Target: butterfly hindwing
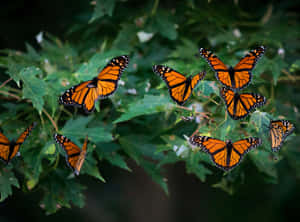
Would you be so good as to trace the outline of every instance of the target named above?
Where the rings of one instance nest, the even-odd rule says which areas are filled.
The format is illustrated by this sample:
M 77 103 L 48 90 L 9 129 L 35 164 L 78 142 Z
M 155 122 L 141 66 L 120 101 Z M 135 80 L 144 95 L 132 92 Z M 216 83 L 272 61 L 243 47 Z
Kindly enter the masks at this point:
M 59 134 L 55 134 L 54 137 L 55 141 L 62 147 L 66 154 L 66 161 L 68 166 L 73 170 L 76 175 L 79 175 L 79 173 L 85 159 L 85 156 L 87 148 L 87 138 L 85 139 L 82 150 L 75 144 L 69 139 L 64 136 Z
M 91 113 L 94 109 L 95 103 L 99 98 L 104 99 L 111 95 L 116 91 L 118 86 L 118 82 L 124 69 L 128 66 L 129 60 L 128 56 L 125 55 L 113 58 L 100 72 L 97 77 L 91 80 L 83 82 L 77 85 L 72 87 L 64 92 L 62 96 L 59 97 L 59 102 L 67 106 L 73 106 L 78 107 L 84 109 L 86 113 Z
M 203 79 L 206 73 L 205 72 L 201 72 L 194 76 L 186 77 L 180 73 L 166 66 L 160 65 L 154 65 L 153 68 L 153 72 L 157 74 L 164 80 L 167 85 L 171 98 L 179 105 L 183 105 L 189 98 L 191 95 L 194 88 L 195 88 L 199 81 Z
M 0 133 L 0 159 L 4 161 L 7 164 L 16 156 L 18 155 L 20 147 L 24 143 L 26 139 L 29 135 L 32 130 L 36 125 L 36 123 L 34 122 L 20 135 L 16 142 L 12 141 L 11 142 L 7 139 L 3 133 Z
M 238 64 L 234 67 L 228 67 L 215 55 L 211 52 L 203 48 L 199 49 L 200 54 L 209 64 L 215 73 L 216 77 L 222 85 L 232 90 L 240 90 L 246 87 L 250 84 L 252 77 L 251 71 L 255 66 L 260 57 L 264 54 L 265 50 L 265 46 L 261 46 L 252 50 L 241 59 Z
M 273 152 L 274 152 L 278 151 L 281 147 L 286 137 L 292 133 L 295 129 L 294 125 L 290 122 L 287 120 L 271 120 L 270 122 L 269 129 L 271 140 L 271 148 Z
M 198 146 L 205 152 L 209 154 L 211 158 L 215 165 L 225 171 L 229 171 L 235 167 L 240 163 L 243 158 L 243 156 L 253 148 L 258 147 L 261 143 L 261 139 L 252 137 L 244 139 L 238 141 L 233 143 L 229 140 L 225 142 L 221 140 L 205 136 L 197 136 L 197 135 L 190 138 L 191 144 Z
M 220 90 L 220 95 L 223 99 L 226 105 L 226 108 L 228 113 L 231 117 L 232 118 L 236 120 L 244 118 L 249 115 L 249 113 L 253 111 L 254 109 L 263 105 L 267 102 L 265 97 L 258 94 L 252 93 L 242 93 L 240 94 L 233 91 L 224 87 Z

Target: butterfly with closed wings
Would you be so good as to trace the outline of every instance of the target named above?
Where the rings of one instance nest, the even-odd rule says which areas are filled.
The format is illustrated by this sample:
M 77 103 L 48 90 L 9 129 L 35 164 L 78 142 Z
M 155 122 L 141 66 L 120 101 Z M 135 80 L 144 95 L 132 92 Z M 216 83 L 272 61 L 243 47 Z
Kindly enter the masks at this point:
M 273 152 L 275 152 L 279 150 L 283 144 L 283 143 L 287 136 L 291 134 L 295 129 L 294 124 L 293 124 L 287 120 L 270 120 L 269 129 L 269 131 L 271 139 L 271 148 Z
M 81 168 L 85 160 L 85 156 L 87 151 L 87 143 L 88 137 L 86 136 L 82 149 L 81 149 L 69 139 L 62 135 L 58 134 L 54 134 L 54 138 L 57 143 L 62 147 L 66 154 L 66 160 L 67 164 L 73 171 L 75 175 L 79 175 Z

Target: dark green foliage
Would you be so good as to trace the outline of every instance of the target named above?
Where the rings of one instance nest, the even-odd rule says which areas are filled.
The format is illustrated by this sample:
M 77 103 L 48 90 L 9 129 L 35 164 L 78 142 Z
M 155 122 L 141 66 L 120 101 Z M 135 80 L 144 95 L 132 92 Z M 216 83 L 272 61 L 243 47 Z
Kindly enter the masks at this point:
M 84 206 L 83 191 L 87 184 L 75 177 L 66 165 L 63 152 L 53 139 L 53 135 L 56 131 L 68 137 L 80 147 L 87 134 L 89 138 L 88 153 L 79 177 L 86 174 L 104 182 L 110 178 L 102 178 L 101 163 L 104 159 L 111 164 L 124 170 L 131 171 L 126 162 L 131 159 L 141 166 L 168 195 L 167 180 L 164 176 L 163 169 L 166 164 L 185 163 L 187 173 L 193 174 L 203 182 L 209 177 L 214 177 L 217 182 L 213 186 L 232 194 L 242 184 L 250 166 L 255 169 L 264 179 L 266 183 L 276 183 L 282 172 L 289 171 L 300 177 L 300 159 L 299 140 L 294 134 L 288 137 L 279 153 L 273 154 L 270 147 L 268 129 L 269 119 L 287 118 L 297 126 L 299 125 L 299 91 L 298 86 L 300 67 L 300 52 L 298 15 L 289 11 L 292 6 L 272 2 L 247 10 L 248 6 L 238 1 L 227 3 L 211 1 L 140 1 L 95 0 L 93 4 L 93 10 L 84 9 L 78 16 L 82 19 L 69 27 L 63 40 L 45 32 L 38 49 L 26 43 L 26 48 L 24 52 L 8 49 L 3 50 L 0 59 L 2 70 L 0 81 L 12 80 L 0 86 L 1 105 L 0 125 L 8 139 L 16 138 L 34 120 L 39 124 L 21 147 L 21 156 L 17 157 L 8 165 L 0 164 L 0 185 L 1 201 L 13 194 L 12 185 L 27 192 L 42 192 L 41 206 L 48 213 L 55 213 L 60 207 Z M 253 82 L 243 91 L 260 93 L 265 96 L 268 102 L 244 120 L 238 121 L 233 120 L 225 113 L 225 106 L 219 95 L 220 84 L 216 81 L 213 72 L 198 52 L 200 47 L 205 47 L 217 54 L 225 64 L 235 65 L 244 54 L 260 44 L 267 47 L 266 53 L 253 71 Z M 115 94 L 108 99 L 97 101 L 95 112 L 88 116 L 76 108 L 64 107 L 58 104 L 58 96 L 72 86 L 95 77 L 111 58 L 128 53 L 130 60 L 129 66 L 123 73 L 119 87 Z M 262 138 L 263 144 L 248 154 L 238 167 L 231 171 L 223 174 L 212 163 L 208 155 L 192 149 L 186 139 L 197 129 L 200 134 L 234 141 L 245 137 L 254 136 Z M 152 70 L 153 64 L 165 64 L 186 75 L 194 75 L 206 69 L 207 74 L 204 80 L 200 82 L 190 99 L 183 107 L 176 106 L 169 96 L 166 85 Z M 182 116 L 193 117 L 191 121 L 182 120 Z M 277 164 L 284 161 L 289 164 Z M 15 174 L 20 175 L 17 180 Z

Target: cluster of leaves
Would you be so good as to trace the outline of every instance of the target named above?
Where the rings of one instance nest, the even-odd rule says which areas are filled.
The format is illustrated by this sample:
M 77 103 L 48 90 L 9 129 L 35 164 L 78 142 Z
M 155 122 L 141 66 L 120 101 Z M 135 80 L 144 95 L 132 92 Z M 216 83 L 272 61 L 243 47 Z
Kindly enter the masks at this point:
M 186 163 L 186 172 L 194 175 L 204 182 L 208 176 L 218 172 L 206 154 L 192 150 L 186 139 L 196 130 L 203 135 L 235 140 L 248 136 L 260 136 L 263 140 L 263 145 L 249 153 L 241 165 L 232 171 L 223 175 L 217 174 L 220 182 L 213 185 L 231 193 L 237 185 L 243 183 L 248 165 L 254 165 L 268 183 L 276 183 L 278 176 L 278 163 L 283 159 L 287 160 L 291 169 L 300 177 L 300 150 L 285 145 L 275 159 L 269 148 L 267 126 L 270 119 L 286 118 L 295 123 L 299 117 L 298 104 L 287 96 L 298 92 L 289 85 L 299 79 L 300 62 L 299 45 L 295 40 L 299 35 L 299 24 L 295 22 L 297 18 L 295 14 L 281 16 L 290 6 L 271 4 L 254 11 L 246 12 L 243 5 L 222 3 L 211 1 L 199 3 L 188 0 L 176 2 L 164 1 L 127 2 L 114 0 L 97 0 L 92 2 L 94 6 L 94 12 L 82 12 L 85 16 L 81 16 L 65 35 L 66 41 L 46 33 L 39 36 L 39 50 L 26 43 L 26 52 L 11 50 L 2 50 L 0 65 L 5 68 L 0 88 L 1 104 L 0 123 L 4 133 L 9 138 L 16 138 L 31 122 L 36 121 L 38 125 L 21 149 L 21 157 L 17 157 L 7 166 L 1 165 L 0 176 L 1 202 L 12 194 L 12 185 L 26 192 L 42 191 L 43 195 L 39 205 L 49 213 L 55 213 L 60 207 L 83 206 L 84 198 L 82 192 L 85 188 L 66 166 L 63 151 L 54 143 L 53 134 L 58 132 L 66 136 L 80 146 L 85 136 L 89 137 L 88 153 L 80 175 L 88 174 L 104 182 L 110 178 L 103 178 L 100 172 L 101 161 L 105 160 L 113 165 L 125 170 L 131 171 L 126 162 L 129 157 L 143 168 L 164 191 L 168 193 L 167 180 L 163 175 L 163 166 L 181 161 Z M 253 72 L 253 81 L 247 91 L 260 93 L 269 99 L 267 104 L 242 121 L 235 121 L 226 115 L 224 105 L 219 96 L 219 85 L 206 62 L 199 57 L 198 49 L 202 46 L 214 51 L 227 64 L 234 65 L 248 51 L 259 44 L 267 47 L 267 51 Z M 93 78 L 97 73 L 111 58 L 127 53 L 130 57 L 130 64 L 123 74 L 117 91 L 111 98 L 97 102 L 95 112 L 88 116 L 84 115 L 80 110 L 62 107 L 58 102 L 59 94 L 74 85 Z M 194 74 L 205 69 L 208 74 L 195 90 L 194 94 L 184 107 L 176 106 L 169 97 L 166 86 L 151 70 L 153 64 L 165 64 L 183 73 Z M 191 121 L 184 121 L 182 117 L 190 117 Z M 276 7 L 284 8 L 277 12 Z M 142 7 L 130 7 L 137 4 Z

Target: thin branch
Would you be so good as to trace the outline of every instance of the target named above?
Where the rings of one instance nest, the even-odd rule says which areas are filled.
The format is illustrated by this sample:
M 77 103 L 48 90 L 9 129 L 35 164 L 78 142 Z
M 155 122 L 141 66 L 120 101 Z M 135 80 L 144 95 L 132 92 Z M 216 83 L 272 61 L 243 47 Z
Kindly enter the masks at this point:
M 22 100 L 20 99 L 22 98 L 14 94 L 4 91 L 0 90 L 0 93 L 14 98 L 18 100 Z
M 201 127 L 201 123 L 200 125 L 199 123 L 197 128 L 190 137 L 193 137 L 196 133 L 197 135 L 197 133 Z
M 1 88 L 5 86 L 6 84 L 12 80 L 12 78 L 10 78 L 8 79 L 1 84 L 0 87 Z
M 58 128 L 55 122 L 47 111 L 43 108 L 42 110 L 44 114 L 45 112 L 45 114 L 51 122 L 57 133 L 58 129 Z

